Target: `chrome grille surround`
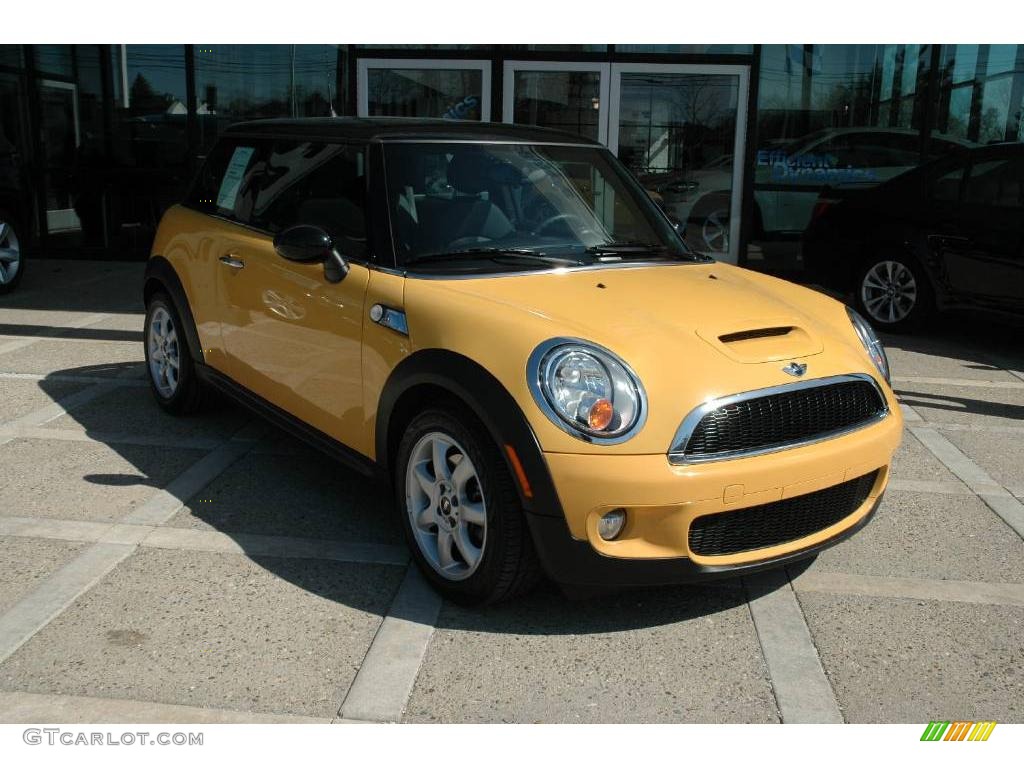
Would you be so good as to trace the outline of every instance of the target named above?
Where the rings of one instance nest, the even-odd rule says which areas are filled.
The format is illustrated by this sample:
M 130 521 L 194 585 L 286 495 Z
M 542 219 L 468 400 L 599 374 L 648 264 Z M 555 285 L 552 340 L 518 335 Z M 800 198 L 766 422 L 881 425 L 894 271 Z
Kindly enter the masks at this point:
M 888 402 L 877 381 L 871 375 L 854 373 L 790 383 L 726 396 L 705 402 L 693 409 L 684 419 L 674 436 L 668 455 L 670 463 L 677 465 L 704 463 L 766 454 L 790 449 L 831 439 L 865 428 L 886 418 L 889 413 Z M 753 400 L 818 388 L 824 388 L 854 382 L 869 383 L 877 394 L 880 405 L 879 409 L 868 417 L 844 426 L 791 441 L 774 443 L 738 450 L 700 455 L 686 455 L 686 448 L 698 426 L 707 415 L 721 408 Z

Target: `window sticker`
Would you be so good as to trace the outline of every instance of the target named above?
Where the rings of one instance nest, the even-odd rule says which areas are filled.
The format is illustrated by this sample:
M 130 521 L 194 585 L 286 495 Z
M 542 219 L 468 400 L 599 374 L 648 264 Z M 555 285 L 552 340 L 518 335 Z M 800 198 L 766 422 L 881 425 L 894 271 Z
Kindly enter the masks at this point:
M 233 210 L 239 193 L 242 180 L 254 152 L 254 148 L 240 146 L 235 149 L 225 172 L 217 197 L 217 204 L 218 208 Z

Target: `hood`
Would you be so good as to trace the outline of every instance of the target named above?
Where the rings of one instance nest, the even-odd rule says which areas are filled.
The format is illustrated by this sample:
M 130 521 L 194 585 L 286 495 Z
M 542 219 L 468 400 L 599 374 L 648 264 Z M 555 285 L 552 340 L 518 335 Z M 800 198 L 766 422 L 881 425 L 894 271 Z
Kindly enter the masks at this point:
M 481 364 L 506 387 L 524 409 L 544 450 L 555 452 L 664 453 L 684 416 L 707 399 L 795 382 L 788 363 L 804 363 L 807 380 L 856 371 L 872 373 L 871 364 L 841 304 L 819 293 L 788 282 L 721 263 L 610 267 L 606 269 L 552 271 L 468 279 L 409 280 L 404 287 L 413 347 L 449 349 Z M 593 446 L 576 439 L 554 426 L 534 405 L 527 381 L 526 362 L 538 344 L 555 337 L 574 337 L 603 346 L 622 358 L 637 374 L 647 394 L 649 416 L 643 429 L 633 438 L 615 446 Z
M 748 271 L 717 263 L 708 263 L 581 270 L 451 282 L 452 289 L 525 311 L 571 333 L 602 344 L 614 350 L 647 347 L 663 350 L 677 348 L 681 341 L 697 339 L 734 362 L 757 363 L 815 355 L 823 350 L 823 342 L 810 317 L 778 290 L 755 279 Z

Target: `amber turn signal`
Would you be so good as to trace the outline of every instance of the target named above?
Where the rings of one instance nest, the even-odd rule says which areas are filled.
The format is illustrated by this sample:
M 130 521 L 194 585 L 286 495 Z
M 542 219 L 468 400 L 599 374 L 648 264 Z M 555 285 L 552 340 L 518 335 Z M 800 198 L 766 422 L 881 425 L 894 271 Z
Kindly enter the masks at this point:
M 591 429 L 598 430 L 606 429 L 611 423 L 614 416 L 614 407 L 608 399 L 603 398 L 596 401 L 592 406 L 588 414 L 588 424 Z

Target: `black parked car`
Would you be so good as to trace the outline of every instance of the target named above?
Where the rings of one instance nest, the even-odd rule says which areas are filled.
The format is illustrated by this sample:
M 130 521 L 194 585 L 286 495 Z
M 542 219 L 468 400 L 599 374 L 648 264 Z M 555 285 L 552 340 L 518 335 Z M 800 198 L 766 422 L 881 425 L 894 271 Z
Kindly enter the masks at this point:
M 15 146 L 7 139 L 2 125 L 0 125 L 0 295 L 13 289 L 21 279 L 24 267 L 24 251 L 28 236 L 25 198 L 26 192 L 24 166 Z
M 822 194 L 804 238 L 804 257 L 809 281 L 852 295 L 858 308 L 879 330 L 902 331 L 917 328 L 933 310 L 961 307 L 1024 315 L 1024 144 L 998 144 L 946 156 L 869 190 L 831 190 Z

